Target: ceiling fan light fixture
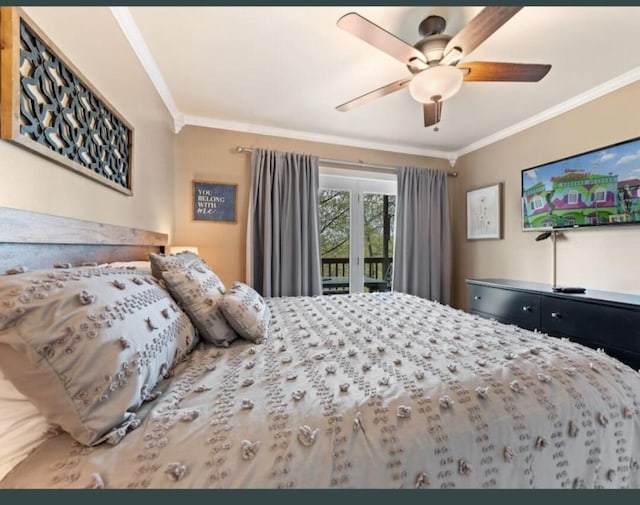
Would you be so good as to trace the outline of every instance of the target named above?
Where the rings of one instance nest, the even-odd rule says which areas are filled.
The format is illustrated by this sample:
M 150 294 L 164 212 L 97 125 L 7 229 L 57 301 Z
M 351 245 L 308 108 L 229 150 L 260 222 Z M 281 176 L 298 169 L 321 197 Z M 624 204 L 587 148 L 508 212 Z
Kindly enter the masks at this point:
M 438 95 L 442 98 L 438 100 L 443 101 L 455 95 L 459 90 L 463 81 L 463 74 L 458 68 L 450 66 L 444 66 L 439 65 L 430 67 L 414 76 L 409 85 L 410 95 L 417 101 L 423 103 L 433 102 L 432 97 Z

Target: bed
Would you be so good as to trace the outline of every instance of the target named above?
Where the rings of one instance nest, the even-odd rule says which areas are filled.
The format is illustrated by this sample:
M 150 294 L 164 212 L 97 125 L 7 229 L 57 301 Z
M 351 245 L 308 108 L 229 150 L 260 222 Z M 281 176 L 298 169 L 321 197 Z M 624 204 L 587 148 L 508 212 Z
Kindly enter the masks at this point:
M 180 326 L 181 343 L 171 352 L 174 359 L 140 400 L 122 410 L 116 429 L 107 433 L 54 429 L 2 479 L 0 488 L 544 488 L 640 488 L 640 374 L 606 354 L 569 341 L 483 319 L 443 305 L 401 293 L 383 293 L 275 298 L 263 300 L 267 322 L 262 340 L 239 338 L 216 346 L 188 331 L 180 300 L 166 325 Z M 57 274 L 83 282 L 93 279 L 138 279 L 143 283 L 126 289 L 164 289 L 140 270 L 115 273 L 111 267 L 64 265 Z M 163 250 L 155 234 L 150 242 L 144 233 L 115 231 L 119 242 L 135 243 L 135 253 L 122 256 L 121 244 L 100 244 L 118 250 L 118 261 L 142 260 L 152 251 Z M 0 245 L 0 268 L 15 264 L 17 243 Z M 32 282 L 39 270 L 16 274 L 11 282 Z M 0 358 L 0 368 L 8 375 L 18 372 L 15 366 Z M 52 219 L 20 210 L 18 219 Z M 69 254 L 63 251 L 46 260 L 62 261 Z M 38 243 L 31 233 L 22 242 Z M 113 358 L 110 350 L 103 352 L 105 362 Z M 11 257 L 2 254 L 3 248 L 11 249 Z M 84 233 L 80 242 L 93 242 Z M 36 249 L 55 249 L 49 243 Z

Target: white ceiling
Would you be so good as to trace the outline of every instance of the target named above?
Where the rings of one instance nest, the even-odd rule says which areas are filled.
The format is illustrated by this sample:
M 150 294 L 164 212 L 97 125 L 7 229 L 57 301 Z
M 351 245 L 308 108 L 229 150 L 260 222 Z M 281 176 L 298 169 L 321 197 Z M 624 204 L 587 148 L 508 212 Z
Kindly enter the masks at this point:
M 476 60 L 552 64 L 549 74 L 538 83 L 487 83 L 465 82 L 460 92 L 444 103 L 439 132 L 423 127 L 422 106 L 404 89 L 343 113 L 335 110 L 336 105 L 411 74 L 402 63 L 335 26 L 338 17 L 353 10 L 409 43 L 419 41 L 418 25 L 428 14 L 440 14 L 447 20 L 446 34 L 455 35 L 482 7 L 117 7 L 112 10 L 175 119 L 177 131 L 184 123 L 444 157 L 452 159 L 640 79 L 640 7 L 525 7 L 462 61 Z

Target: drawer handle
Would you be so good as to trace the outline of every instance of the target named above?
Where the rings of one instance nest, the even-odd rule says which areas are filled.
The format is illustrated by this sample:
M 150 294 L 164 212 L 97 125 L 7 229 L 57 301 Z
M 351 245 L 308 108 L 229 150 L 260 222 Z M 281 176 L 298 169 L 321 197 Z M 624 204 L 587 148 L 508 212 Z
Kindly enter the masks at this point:
M 523 305 L 522 310 L 526 312 L 530 312 L 531 310 L 531 306 L 524 306 Z
M 561 314 L 558 312 L 552 312 L 551 315 L 552 318 L 560 319 L 561 318 Z
M 480 300 L 481 298 L 481 296 L 480 295 L 476 295 L 475 297 L 474 295 L 474 300 Z

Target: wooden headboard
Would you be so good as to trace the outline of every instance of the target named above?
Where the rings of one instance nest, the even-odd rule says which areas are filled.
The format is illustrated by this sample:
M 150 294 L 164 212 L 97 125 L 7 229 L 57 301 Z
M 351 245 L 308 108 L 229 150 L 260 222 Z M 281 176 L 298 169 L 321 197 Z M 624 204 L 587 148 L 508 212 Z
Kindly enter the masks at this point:
M 0 207 L 0 276 L 8 269 L 19 266 L 26 266 L 31 269 L 50 268 L 57 262 L 70 263 L 75 266 L 88 261 L 101 262 L 147 260 L 149 252 L 163 252 L 169 238 L 166 234 L 63 217 L 29 211 Z

